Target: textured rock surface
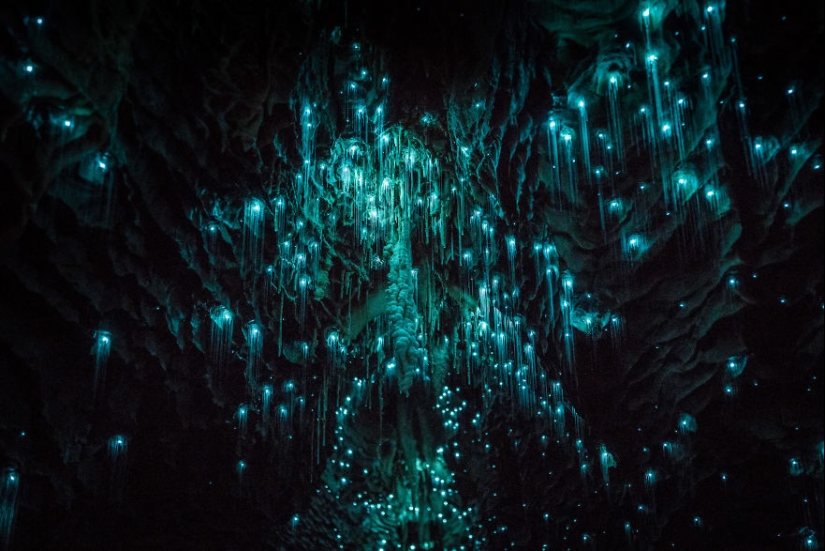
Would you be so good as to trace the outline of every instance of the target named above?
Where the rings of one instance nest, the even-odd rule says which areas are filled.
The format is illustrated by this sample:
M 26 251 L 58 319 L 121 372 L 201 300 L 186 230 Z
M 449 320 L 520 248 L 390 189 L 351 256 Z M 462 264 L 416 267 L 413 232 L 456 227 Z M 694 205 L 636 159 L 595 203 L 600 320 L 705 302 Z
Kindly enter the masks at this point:
M 396 6 L 367 0 L 354 2 L 24 3 L 0 9 L 0 463 L 0 528 L 12 526 L 12 549 L 211 549 L 544 548 L 816 549 L 823 541 L 823 332 L 822 5 L 621 1 L 417 2 Z

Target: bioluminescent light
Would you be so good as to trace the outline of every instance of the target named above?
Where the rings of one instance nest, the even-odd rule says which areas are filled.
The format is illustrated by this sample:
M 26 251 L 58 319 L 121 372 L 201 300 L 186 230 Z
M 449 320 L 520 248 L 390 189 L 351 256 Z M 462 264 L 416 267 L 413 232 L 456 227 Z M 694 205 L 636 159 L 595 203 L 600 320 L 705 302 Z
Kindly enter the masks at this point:
M 222 305 L 215 305 L 210 310 L 210 317 L 212 321 L 209 357 L 209 372 L 212 385 L 217 389 L 222 385 L 223 373 L 223 368 L 229 357 L 233 334 L 234 321 L 234 317 L 231 311 Z
M 262 327 L 254 319 L 246 324 L 244 328 L 244 332 L 247 348 L 246 368 L 245 375 L 250 391 L 254 393 L 259 379 L 262 375 L 262 357 L 264 337 L 264 332 Z
M 122 435 L 115 435 L 109 438 L 107 448 L 110 472 L 109 487 L 109 498 L 111 503 L 118 503 L 122 500 L 125 489 L 127 465 L 128 441 L 126 437 Z
M 18 493 L 20 481 L 20 476 L 16 470 L 7 468 L 0 475 L 0 547 L 3 549 L 10 549 L 15 518 L 17 507 Z
M 683 434 L 691 433 L 695 433 L 697 429 L 697 423 L 695 418 L 691 415 L 687 413 L 682 413 L 679 418 L 678 427 L 679 432 Z
M 255 198 L 247 200 L 244 205 L 243 226 L 243 234 L 242 255 L 240 263 L 241 271 L 244 272 L 250 271 L 257 274 L 260 270 L 263 262 L 264 236 L 264 225 L 265 213 L 263 201 Z
M 106 373 L 111 346 L 111 333 L 104 330 L 97 330 L 94 337 L 95 341 L 92 351 L 94 358 L 93 394 L 95 401 L 103 394 L 105 383 Z

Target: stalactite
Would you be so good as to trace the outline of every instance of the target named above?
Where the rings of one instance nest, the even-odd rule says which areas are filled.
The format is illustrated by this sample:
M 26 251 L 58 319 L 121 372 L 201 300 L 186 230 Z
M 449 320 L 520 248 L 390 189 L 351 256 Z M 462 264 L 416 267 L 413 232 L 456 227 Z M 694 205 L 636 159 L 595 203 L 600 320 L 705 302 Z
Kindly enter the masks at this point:
M 399 217 L 396 239 L 388 253 L 390 257 L 390 265 L 387 308 L 389 315 L 390 329 L 392 336 L 392 348 L 398 372 L 399 390 L 403 393 L 408 393 L 416 374 L 420 370 L 421 352 L 418 344 L 417 335 L 418 313 L 414 303 L 410 238 L 410 222 L 402 213 Z

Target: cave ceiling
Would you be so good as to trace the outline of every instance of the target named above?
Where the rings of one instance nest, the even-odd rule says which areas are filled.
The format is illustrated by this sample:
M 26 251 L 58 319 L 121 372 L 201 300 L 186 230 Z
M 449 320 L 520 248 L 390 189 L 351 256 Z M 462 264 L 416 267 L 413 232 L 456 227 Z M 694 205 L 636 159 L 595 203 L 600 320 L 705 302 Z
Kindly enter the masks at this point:
M 0 13 L 0 549 L 819 549 L 823 535 L 823 5 L 816 3 L 591 0 L 469 1 L 87 2 L 11 2 Z

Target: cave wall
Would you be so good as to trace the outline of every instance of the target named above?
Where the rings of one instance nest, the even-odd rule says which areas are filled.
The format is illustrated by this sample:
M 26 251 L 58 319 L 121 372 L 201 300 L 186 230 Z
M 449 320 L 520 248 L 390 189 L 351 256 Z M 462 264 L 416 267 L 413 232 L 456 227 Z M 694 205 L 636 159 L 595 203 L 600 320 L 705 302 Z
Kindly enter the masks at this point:
M 816 548 L 823 539 L 823 336 L 822 5 L 801 4 L 592 1 L 409 3 L 362 2 L 25 3 L 3 8 L 0 50 L 0 279 L 0 538 L 11 549 L 234 549 L 517 548 Z

